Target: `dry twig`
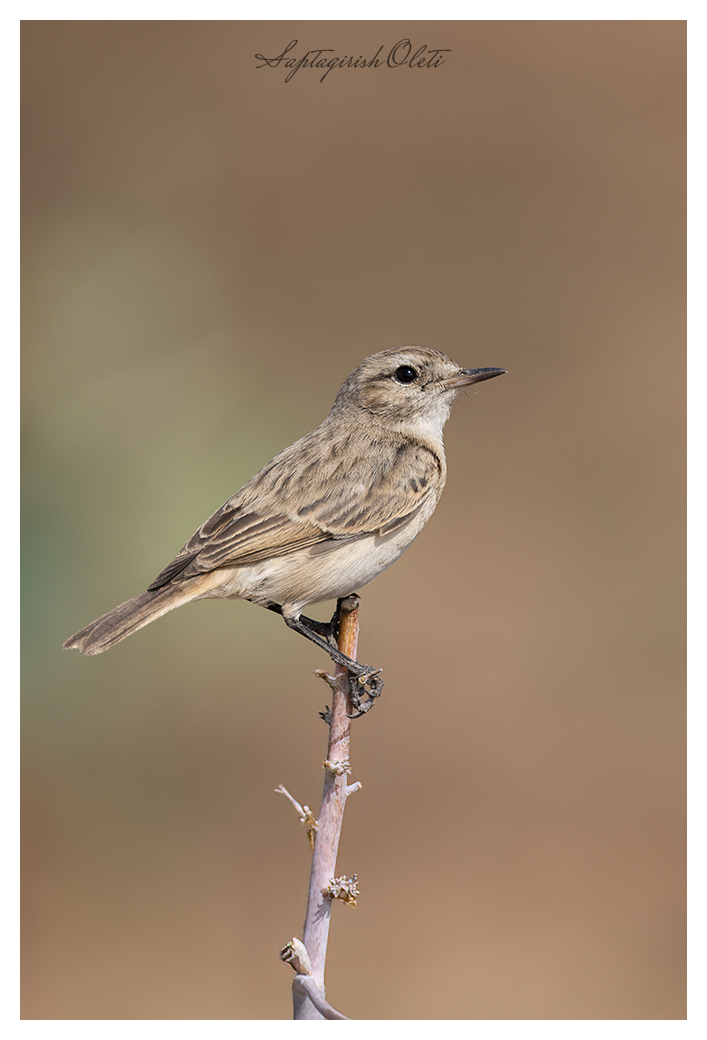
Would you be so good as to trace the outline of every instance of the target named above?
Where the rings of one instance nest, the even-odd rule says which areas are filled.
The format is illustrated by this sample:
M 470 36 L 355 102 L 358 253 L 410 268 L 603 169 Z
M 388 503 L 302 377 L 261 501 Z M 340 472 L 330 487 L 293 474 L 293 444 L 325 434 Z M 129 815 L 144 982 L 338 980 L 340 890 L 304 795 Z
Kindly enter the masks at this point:
M 282 951 L 281 958 L 292 965 L 297 974 L 293 984 L 294 1016 L 295 1020 L 346 1018 L 328 1004 L 324 996 L 324 974 L 332 900 L 340 897 L 350 905 L 354 905 L 357 892 L 356 879 L 336 878 L 336 862 L 346 798 L 361 787 L 360 782 L 348 785 L 350 731 L 352 710 L 349 698 L 349 675 L 345 668 L 337 665 L 334 677 L 318 672 L 332 689 L 332 705 L 325 717 L 330 726 L 321 809 L 314 828 L 310 825 L 308 807 L 302 807 L 282 788 L 277 788 L 289 798 L 303 822 L 308 823 L 310 836 L 314 841 L 308 902 L 302 943 L 294 938 Z M 356 659 L 358 635 L 358 596 L 352 596 L 339 602 L 339 626 L 338 649 L 348 657 Z

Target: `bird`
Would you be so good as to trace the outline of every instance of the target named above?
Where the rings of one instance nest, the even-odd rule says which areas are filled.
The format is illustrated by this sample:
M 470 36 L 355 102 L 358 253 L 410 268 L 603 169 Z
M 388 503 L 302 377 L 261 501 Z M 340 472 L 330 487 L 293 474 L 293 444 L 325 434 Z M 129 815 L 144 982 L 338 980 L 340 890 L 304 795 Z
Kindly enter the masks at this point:
M 358 662 L 340 652 L 336 645 L 337 620 L 342 601 L 394 563 L 419 534 L 437 506 L 448 476 L 442 433 L 459 390 L 506 373 L 505 368 L 462 368 L 440 351 L 418 345 L 381 350 L 364 359 L 343 382 L 329 414 L 319 426 L 276 455 L 200 526 L 171 562 L 143 592 L 100 617 L 65 641 L 64 649 L 76 648 L 86 655 L 98 655 L 162 615 L 190 601 L 213 598 L 243 599 L 281 614 L 288 627 L 309 639 L 349 672 L 351 705 L 359 716 L 369 709 L 382 690 L 381 670 Z M 336 598 L 337 612 L 328 624 L 303 616 L 304 607 Z

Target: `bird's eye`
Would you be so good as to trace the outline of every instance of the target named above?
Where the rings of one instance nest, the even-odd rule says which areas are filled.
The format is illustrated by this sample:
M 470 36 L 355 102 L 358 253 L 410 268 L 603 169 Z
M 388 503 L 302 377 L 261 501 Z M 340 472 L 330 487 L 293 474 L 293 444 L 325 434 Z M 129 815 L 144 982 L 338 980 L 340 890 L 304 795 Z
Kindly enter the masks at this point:
M 395 377 L 399 383 L 409 384 L 416 380 L 418 376 L 418 373 L 416 369 L 407 365 L 401 365 L 395 372 Z

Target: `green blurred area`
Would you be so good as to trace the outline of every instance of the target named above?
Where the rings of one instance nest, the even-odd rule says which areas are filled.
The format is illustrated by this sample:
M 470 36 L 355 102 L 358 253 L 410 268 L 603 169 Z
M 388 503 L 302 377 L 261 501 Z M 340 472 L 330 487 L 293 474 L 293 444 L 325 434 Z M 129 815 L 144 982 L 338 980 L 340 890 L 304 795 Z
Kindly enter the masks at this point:
M 436 516 L 400 562 L 362 593 L 360 659 L 384 667 L 385 697 L 353 732 L 353 776 L 365 785 L 348 806 L 338 868 L 359 875 L 362 896 L 355 913 L 335 906 L 326 986 L 330 1001 L 356 1019 L 684 1018 L 684 114 L 684 22 L 23 22 L 24 444 L 24 1017 L 32 1019 L 288 1018 L 291 978 L 277 951 L 303 924 L 309 863 L 307 842 L 277 783 L 316 809 L 321 789 L 326 689 L 312 674 L 327 662 L 274 615 L 243 603 L 203 602 L 172 613 L 96 659 L 60 650 L 64 638 L 147 586 L 199 524 L 277 451 L 322 421 L 344 376 L 368 353 L 405 343 L 434 346 L 465 366 L 504 366 L 509 374 L 459 398 L 446 432 L 449 482 Z M 312 70 L 256 69 L 255 54 L 278 55 L 289 41 L 367 57 L 403 38 L 452 51 L 440 69 L 334 70 L 322 84 Z

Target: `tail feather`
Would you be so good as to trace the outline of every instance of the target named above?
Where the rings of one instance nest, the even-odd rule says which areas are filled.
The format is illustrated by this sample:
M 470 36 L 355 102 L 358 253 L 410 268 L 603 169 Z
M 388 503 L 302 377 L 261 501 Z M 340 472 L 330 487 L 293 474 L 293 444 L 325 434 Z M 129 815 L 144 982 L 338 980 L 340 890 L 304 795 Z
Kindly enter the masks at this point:
M 110 611 L 68 639 L 62 646 L 66 649 L 76 648 L 86 655 L 93 655 L 101 653 L 160 616 L 193 598 L 193 592 L 189 592 L 182 586 L 167 586 L 157 590 L 144 592 Z

